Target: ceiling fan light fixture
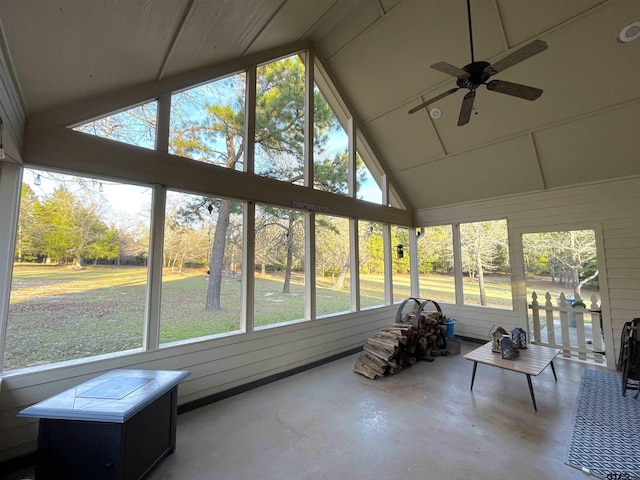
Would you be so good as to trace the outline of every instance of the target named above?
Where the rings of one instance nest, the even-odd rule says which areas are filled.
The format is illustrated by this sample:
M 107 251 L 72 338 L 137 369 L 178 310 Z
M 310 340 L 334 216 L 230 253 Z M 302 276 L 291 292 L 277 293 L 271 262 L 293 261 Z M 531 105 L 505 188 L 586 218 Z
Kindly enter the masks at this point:
M 640 38 L 640 21 L 636 21 L 622 28 L 620 32 L 618 37 L 618 41 L 622 43 L 628 43 L 637 39 Z
M 436 119 L 440 118 L 442 114 L 442 112 L 439 108 L 435 107 L 437 108 L 433 108 L 429 111 L 431 118 Z

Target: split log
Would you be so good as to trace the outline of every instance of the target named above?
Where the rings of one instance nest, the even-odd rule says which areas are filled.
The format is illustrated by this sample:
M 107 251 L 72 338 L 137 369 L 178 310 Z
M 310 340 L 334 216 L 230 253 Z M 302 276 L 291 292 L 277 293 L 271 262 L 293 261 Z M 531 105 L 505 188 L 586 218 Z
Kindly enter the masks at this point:
M 388 362 L 389 360 L 393 358 L 394 354 L 393 352 L 389 352 L 383 349 L 371 345 L 367 342 L 364 346 L 364 350 Z
M 389 364 L 383 364 L 377 357 L 366 355 L 368 354 L 364 353 L 359 356 L 360 363 L 361 362 L 372 370 L 380 375 L 384 375 L 386 372 Z
M 378 347 L 393 353 L 398 350 L 398 343 L 385 340 L 377 337 L 374 337 L 367 340 L 368 344 Z
M 384 370 L 393 363 L 394 363 L 394 359 L 387 361 L 382 359 L 365 351 L 361 356 L 365 356 L 367 360 L 362 363 L 368 364 L 372 363 L 376 365 L 379 370 Z
M 358 359 L 354 367 L 354 372 L 364 375 L 366 377 L 371 379 L 375 379 L 379 377 L 380 375 L 373 370 Z

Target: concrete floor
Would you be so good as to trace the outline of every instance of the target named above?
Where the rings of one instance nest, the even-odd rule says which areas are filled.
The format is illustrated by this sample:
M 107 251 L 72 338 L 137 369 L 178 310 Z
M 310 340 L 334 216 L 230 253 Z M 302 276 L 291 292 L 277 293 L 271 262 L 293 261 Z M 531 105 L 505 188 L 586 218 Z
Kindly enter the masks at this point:
M 472 364 L 461 356 L 479 344 L 462 342 L 462 355 L 439 357 L 433 363 L 421 362 L 397 375 L 373 381 L 352 372 L 356 354 L 178 416 L 177 449 L 151 473 L 150 480 L 234 480 L 339 479 L 466 480 L 503 479 L 536 480 L 548 478 L 584 479 L 583 473 L 563 463 L 563 455 L 568 443 L 576 397 L 584 365 L 559 358 L 554 362 L 559 380 L 556 384 L 549 368 L 532 379 L 538 408 L 534 411 L 524 375 L 483 365 L 478 366 L 473 393 L 469 390 Z M 28 472 L 19 472 L 14 478 L 32 478 Z

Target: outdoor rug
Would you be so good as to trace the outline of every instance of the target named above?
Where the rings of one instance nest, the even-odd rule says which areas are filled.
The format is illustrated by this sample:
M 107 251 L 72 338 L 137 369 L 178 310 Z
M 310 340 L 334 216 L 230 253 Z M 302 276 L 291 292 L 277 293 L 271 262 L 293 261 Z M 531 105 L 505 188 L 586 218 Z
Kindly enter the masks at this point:
M 594 476 L 604 479 L 640 479 L 640 398 L 635 398 L 636 390 L 627 390 L 626 396 L 622 396 L 621 374 L 603 371 L 584 369 L 576 406 L 573 430 L 565 457 L 565 463 L 578 469 L 587 469 Z

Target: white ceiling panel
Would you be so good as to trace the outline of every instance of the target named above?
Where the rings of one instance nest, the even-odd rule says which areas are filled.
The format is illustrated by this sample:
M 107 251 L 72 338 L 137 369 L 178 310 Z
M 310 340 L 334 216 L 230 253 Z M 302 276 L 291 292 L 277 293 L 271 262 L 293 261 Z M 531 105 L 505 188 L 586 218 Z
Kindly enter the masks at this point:
M 640 138 L 638 126 L 640 115 L 640 100 L 628 105 L 539 131 L 534 136 L 541 167 L 548 188 L 559 187 L 579 183 L 592 182 L 607 179 L 637 175 L 640 162 Z
M 438 206 L 538 190 L 543 188 L 532 143 L 528 135 L 457 155 L 447 157 L 399 172 L 395 172 L 394 176 L 403 187 L 406 197 L 411 200 L 413 206 Z
M 388 140 L 379 144 L 380 152 L 384 158 L 392 160 L 394 166 L 404 168 L 416 165 L 439 158 L 445 153 L 438 138 L 428 113 L 424 110 L 417 112 L 411 116 L 407 114 L 408 106 L 394 110 L 366 124 L 365 128 L 369 138 L 378 138 L 383 137 Z
M 168 0 L 125 2 L 99 2 L 79 0 L 61 1 L 35 1 L 3 2 L 0 8 L 3 29 L 7 38 L 20 38 L 11 44 L 10 51 L 28 112 L 42 110 L 83 98 L 153 79 L 161 66 L 165 52 L 187 0 Z

